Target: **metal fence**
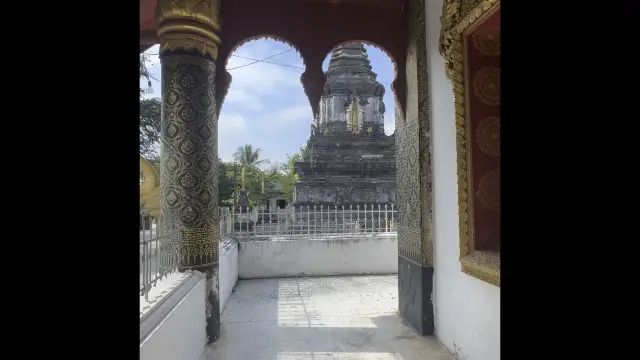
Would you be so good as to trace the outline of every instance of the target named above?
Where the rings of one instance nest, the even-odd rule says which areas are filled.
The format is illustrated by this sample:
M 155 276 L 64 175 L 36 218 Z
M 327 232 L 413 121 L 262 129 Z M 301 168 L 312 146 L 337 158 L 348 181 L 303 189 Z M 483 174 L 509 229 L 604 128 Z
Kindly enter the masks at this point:
M 339 234 L 377 232 L 395 232 L 395 220 L 397 216 L 397 211 L 394 204 L 370 204 L 368 205 L 336 206 L 318 205 L 306 205 L 290 206 L 284 209 L 278 208 L 273 209 L 257 206 L 253 208 L 245 207 L 235 211 L 230 208 L 221 208 L 221 234 L 250 236 L 255 235 L 273 235 L 280 236 L 304 234 Z
M 145 213 L 140 213 L 140 288 L 139 292 L 148 300 L 148 293 L 155 286 L 157 282 L 173 272 L 177 271 L 180 259 L 180 249 L 179 244 L 180 240 L 179 223 L 176 218 L 165 214 L 159 216 L 153 217 Z M 224 247 L 224 242 L 220 242 L 220 247 Z M 225 234 L 221 231 L 221 237 Z
M 145 300 L 148 300 L 148 293 L 155 284 L 164 277 L 177 270 L 179 259 L 179 250 L 177 241 L 169 241 L 172 237 L 177 236 L 176 224 L 171 217 L 164 215 L 156 217 L 152 217 L 147 214 L 140 214 L 140 294 L 145 296 Z
M 232 235 L 246 236 L 267 235 L 280 236 L 306 234 L 342 234 L 394 232 L 397 210 L 393 204 L 387 205 L 374 204 L 376 205 L 335 206 L 317 205 L 290 206 L 284 209 L 277 208 L 273 209 L 257 207 L 251 208 L 243 208 L 239 211 L 233 211 L 229 208 L 220 208 L 220 227 L 221 237 Z M 152 218 L 147 214 L 140 214 L 140 293 L 148 301 L 148 294 L 158 281 L 177 270 L 180 258 L 178 222 L 166 214 Z

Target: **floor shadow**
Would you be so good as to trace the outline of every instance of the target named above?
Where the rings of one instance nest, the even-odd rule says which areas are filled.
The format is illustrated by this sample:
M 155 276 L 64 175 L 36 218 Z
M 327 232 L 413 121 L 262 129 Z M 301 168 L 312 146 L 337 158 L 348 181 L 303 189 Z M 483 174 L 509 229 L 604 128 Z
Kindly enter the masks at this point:
M 449 360 L 455 359 L 435 338 L 421 336 L 397 316 L 397 276 L 351 276 L 347 277 L 248 280 L 239 282 L 222 315 L 222 336 L 211 348 L 208 359 L 242 360 L 345 359 L 385 359 L 422 360 L 426 359 Z

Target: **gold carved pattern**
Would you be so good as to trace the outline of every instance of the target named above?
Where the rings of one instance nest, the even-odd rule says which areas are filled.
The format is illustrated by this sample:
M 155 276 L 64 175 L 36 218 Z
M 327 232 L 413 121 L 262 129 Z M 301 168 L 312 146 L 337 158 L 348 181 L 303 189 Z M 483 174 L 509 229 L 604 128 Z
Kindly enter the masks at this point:
M 500 256 L 498 253 L 490 252 L 475 251 L 461 258 L 461 268 L 462 272 L 494 285 L 500 286 Z
M 464 273 L 500 287 L 500 254 L 489 252 L 474 251 L 473 230 L 473 213 L 471 204 L 473 197 L 471 182 L 469 151 L 470 141 L 467 137 L 471 130 L 469 122 L 466 118 L 467 102 L 465 91 L 465 57 L 463 51 L 463 32 L 479 19 L 489 16 L 499 9 L 501 0 L 484 0 L 467 14 L 463 15 L 460 1 L 452 0 L 444 0 L 441 19 L 442 24 L 439 44 L 440 52 L 445 60 L 445 72 L 453 84 L 455 116 L 457 158 L 459 222 L 459 238 L 461 269 Z
M 486 67 L 479 70 L 473 80 L 473 89 L 476 96 L 484 103 L 491 106 L 495 106 L 500 105 L 500 69 L 493 67 Z
M 445 71 L 448 77 L 454 82 L 453 76 L 460 75 L 464 71 L 460 68 L 462 65 L 461 48 L 460 46 L 461 38 L 460 34 L 472 25 L 479 19 L 483 19 L 499 9 L 500 0 L 484 0 L 479 3 L 470 11 L 464 12 L 461 0 L 443 0 L 443 5 L 441 19 L 441 28 L 439 50 L 445 61 Z
M 452 30 L 460 34 L 466 31 L 468 32 L 472 31 L 475 27 L 489 17 L 494 13 L 499 10 L 500 6 L 500 0 L 484 0 L 475 7 L 475 8 L 461 16 L 462 20 L 455 26 L 455 30 Z
M 500 211 L 500 170 L 491 170 L 482 177 L 479 182 L 478 187 L 478 195 L 480 199 L 482 204 L 489 209 L 492 210 Z
M 500 118 L 496 116 L 490 116 L 480 121 L 476 131 L 476 137 L 479 148 L 488 156 L 500 156 Z
M 450 79 L 456 71 L 459 71 L 453 67 L 460 64 L 461 59 L 459 55 L 456 51 L 456 47 L 454 43 L 459 40 L 455 33 L 452 31 L 457 23 L 458 23 L 461 16 L 461 4 L 460 0 L 443 0 L 443 5 L 441 19 L 441 29 L 439 45 L 439 50 L 445 61 L 445 72 Z
M 160 176 L 161 196 L 163 213 L 170 219 L 173 232 L 179 234 L 178 245 L 182 268 L 196 268 L 216 264 L 220 237 L 219 230 L 219 210 L 217 204 L 218 189 L 216 180 L 217 166 L 217 111 L 215 99 L 215 79 L 216 69 L 215 62 L 211 59 L 197 55 L 172 55 L 166 54 L 161 58 L 162 74 L 162 88 L 161 151 L 162 163 Z
M 220 38 L 219 0 L 157 0 L 156 17 L 158 24 L 158 36 L 160 40 L 160 54 L 180 50 L 190 51 L 195 50 L 204 56 L 208 55 L 217 60 Z
M 500 55 L 501 47 L 500 34 L 494 31 L 482 30 L 478 30 L 471 36 L 474 47 L 481 53 L 486 56 L 490 56 L 491 57 Z
M 431 150 L 428 136 L 429 132 L 426 45 L 425 4 L 424 0 L 412 0 L 407 13 L 407 22 L 409 26 L 409 39 L 406 68 L 408 92 L 415 92 L 417 96 L 407 97 L 405 117 L 398 106 L 396 110 L 396 123 L 397 179 L 398 188 L 397 199 L 399 214 L 398 224 L 399 256 L 421 266 L 432 266 L 433 253 L 431 224 L 432 218 Z
M 208 267 L 218 263 L 218 256 L 220 235 L 219 228 L 185 228 L 181 230 L 182 236 L 180 250 L 180 268 L 191 268 Z
M 419 140 L 419 160 L 421 227 L 421 253 L 423 266 L 433 266 L 433 215 L 432 208 L 433 204 L 431 162 L 430 124 L 429 113 L 428 82 L 427 54 L 425 13 L 425 0 L 414 0 L 413 5 L 415 12 L 413 16 L 413 26 L 415 30 L 417 77 L 418 124 Z
M 483 1 L 481 0 L 462 0 L 461 9 L 462 16 L 467 14 L 472 10 L 480 3 Z

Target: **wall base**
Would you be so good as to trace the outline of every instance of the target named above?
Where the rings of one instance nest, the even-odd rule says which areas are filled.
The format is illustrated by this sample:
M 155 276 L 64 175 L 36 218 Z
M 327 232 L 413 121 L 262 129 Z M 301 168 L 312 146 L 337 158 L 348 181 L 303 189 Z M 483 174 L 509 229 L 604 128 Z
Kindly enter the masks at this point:
M 400 316 L 405 319 L 422 335 L 434 335 L 434 319 L 432 299 L 433 281 L 433 267 L 423 267 L 400 256 L 398 258 L 398 278 L 399 310 Z

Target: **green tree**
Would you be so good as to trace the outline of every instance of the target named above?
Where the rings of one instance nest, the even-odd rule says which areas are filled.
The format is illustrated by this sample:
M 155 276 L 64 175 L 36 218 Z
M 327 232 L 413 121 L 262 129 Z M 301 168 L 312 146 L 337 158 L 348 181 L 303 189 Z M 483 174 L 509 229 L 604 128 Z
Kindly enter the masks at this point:
M 295 171 L 295 162 L 310 162 L 314 163 L 313 150 L 306 147 L 306 145 L 300 148 L 295 154 L 287 154 L 287 162 L 280 165 L 280 171 L 282 175 L 281 180 L 280 180 L 283 186 L 283 190 L 286 198 L 289 202 L 293 200 L 293 193 L 295 188 L 295 184 L 299 179 L 299 175 Z
M 159 98 L 144 99 L 142 95 L 146 94 L 146 90 L 140 87 L 140 152 L 143 156 L 152 157 L 157 156 L 156 150 L 160 135 L 161 111 L 161 103 Z M 150 61 L 144 54 L 140 56 L 140 78 L 150 81 L 152 77 L 149 72 L 146 64 Z
M 249 191 L 249 179 L 253 178 L 254 181 L 257 174 L 260 178 L 261 177 L 259 165 L 269 163 L 268 159 L 260 159 L 261 149 L 257 148 L 254 149 L 252 145 L 246 144 L 237 149 L 233 156 L 235 161 L 238 163 L 241 171 L 241 186 Z
M 140 99 L 140 132 L 139 136 L 140 142 L 140 153 L 144 156 L 157 156 L 157 146 L 160 140 L 161 112 L 161 106 L 160 99 L 156 98 L 150 99 Z
M 228 206 L 232 205 L 234 193 L 235 191 L 233 175 L 233 163 L 229 162 L 224 162 L 220 159 L 218 159 L 218 204 L 222 206 Z

